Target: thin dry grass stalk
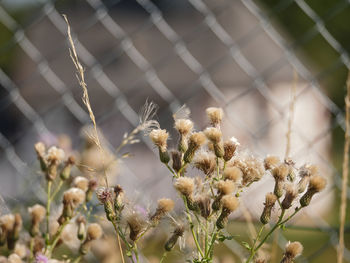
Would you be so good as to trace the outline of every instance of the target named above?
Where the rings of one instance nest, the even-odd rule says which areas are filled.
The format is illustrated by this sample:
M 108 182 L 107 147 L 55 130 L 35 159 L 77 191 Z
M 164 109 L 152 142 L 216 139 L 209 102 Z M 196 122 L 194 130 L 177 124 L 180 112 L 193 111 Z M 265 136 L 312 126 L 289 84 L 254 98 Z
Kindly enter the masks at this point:
M 346 114 L 345 119 L 346 123 L 345 136 L 344 149 L 344 153 L 342 169 L 342 190 L 341 194 L 340 215 L 340 220 L 339 241 L 339 245 L 337 253 L 337 263 L 343 263 L 344 243 L 344 230 L 346 214 L 347 198 L 348 173 L 349 157 L 350 139 L 349 135 L 350 131 L 350 72 L 349 72 L 346 84 L 347 86 L 347 94 L 345 98 Z
M 99 148 L 103 155 L 104 151 L 99 138 L 95 117 L 90 103 L 87 85 L 85 81 L 84 69 L 79 60 L 73 40 L 71 34 L 71 29 L 66 15 L 63 15 L 67 25 L 67 29 L 68 39 L 70 44 L 69 53 L 70 51 L 70 56 L 78 73 L 76 74 L 77 80 L 78 78 L 79 84 L 83 90 L 83 95 L 82 99 L 89 113 L 89 116 L 93 124 L 95 134 L 89 135 L 95 143 Z M 124 260 L 122 248 L 120 239 L 118 234 L 118 244 L 120 251 L 121 258 L 123 263 L 125 262 Z M 106 167 L 103 162 L 104 172 L 105 182 L 108 188 L 108 181 L 106 171 Z

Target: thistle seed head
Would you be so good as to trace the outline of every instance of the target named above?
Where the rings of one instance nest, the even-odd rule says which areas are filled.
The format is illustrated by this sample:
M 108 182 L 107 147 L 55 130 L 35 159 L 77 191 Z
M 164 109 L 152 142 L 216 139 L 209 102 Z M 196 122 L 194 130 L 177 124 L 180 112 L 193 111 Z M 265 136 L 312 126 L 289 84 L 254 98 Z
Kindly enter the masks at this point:
M 280 157 L 274 156 L 267 156 L 264 160 L 264 165 L 266 170 L 270 170 L 275 168 L 278 167 L 281 162 L 279 158 Z
M 301 243 L 297 241 L 295 242 L 288 242 L 285 249 L 285 257 L 292 259 L 293 259 L 301 255 L 303 250 L 303 247 Z
M 176 119 L 175 122 L 174 128 L 175 126 L 175 128 L 179 133 L 180 134 L 185 137 L 191 133 L 193 128 L 193 122 L 191 120 L 187 119 Z
M 222 139 L 222 131 L 221 133 L 220 129 L 213 127 L 209 127 L 204 130 L 204 132 L 207 138 L 214 144 L 215 144 L 219 143 Z
M 238 182 L 242 177 L 243 175 L 242 170 L 237 167 L 233 166 L 234 167 L 228 167 L 224 170 L 223 175 L 224 179 L 226 180 L 230 180 L 234 182 Z
M 228 195 L 232 193 L 235 189 L 235 185 L 233 181 L 229 180 L 223 181 L 225 180 L 221 180 L 217 183 L 216 188 L 217 188 L 220 195 Z
M 44 219 L 46 212 L 46 208 L 41 205 L 37 204 L 33 206 L 28 208 L 28 211 L 32 219 L 32 221 L 39 223 Z
M 219 126 L 222 120 L 223 116 L 223 110 L 222 108 L 210 107 L 206 109 L 206 112 L 212 126 L 216 127 Z
M 236 151 L 238 146 L 240 145 L 238 141 L 235 137 L 233 137 L 229 140 L 224 142 L 224 154 L 223 158 L 226 162 L 230 160 L 234 155 Z
M 313 191 L 317 193 L 318 192 L 322 191 L 325 188 L 326 184 L 326 179 L 318 175 L 314 175 L 316 176 L 311 177 L 309 184 L 308 189 Z
M 169 133 L 164 129 L 155 129 L 151 131 L 149 135 L 152 141 L 162 152 L 166 152 L 167 148 L 167 142 L 169 135 Z
M 93 223 L 89 225 L 87 229 L 87 239 L 90 240 L 95 240 L 100 239 L 103 233 L 102 229 L 100 225 L 96 223 Z
M 221 201 L 223 208 L 224 209 L 228 211 L 230 213 L 236 210 L 239 204 L 239 203 L 238 199 L 234 196 L 230 195 L 226 195 L 222 197 Z
M 208 176 L 212 174 L 216 168 L 216 159 L 215 155 L 209 152 L 204 151 L 200 151 L 195 155 L 194 160 L 193 162 L 195 167 L 200 170 L 203 171 L 204 174 Z
M 185 196 L 191 196 L 194 190 L 194 180 L 193 178 L 185 177 L 181 177 L 176 180 L 174 185 L 177 190 L 182 194 Z
M 78 177 L 75 177 L 73 182 L 73 186 L 82 190 L 85 192 L 89 189 L 89 180 L 87 178 L 80 176 L 76 176 Z

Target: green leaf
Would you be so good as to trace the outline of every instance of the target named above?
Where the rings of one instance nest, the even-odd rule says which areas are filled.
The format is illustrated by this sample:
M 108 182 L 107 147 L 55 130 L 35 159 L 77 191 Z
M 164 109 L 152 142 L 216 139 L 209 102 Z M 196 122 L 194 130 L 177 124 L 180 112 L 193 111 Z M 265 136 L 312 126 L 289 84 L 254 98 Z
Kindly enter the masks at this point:
M 251 250 L 251 246 L 249 245 L 250 244 L 244 241 L 241 242 L 241 243 L 246 249 L 250 251 Z

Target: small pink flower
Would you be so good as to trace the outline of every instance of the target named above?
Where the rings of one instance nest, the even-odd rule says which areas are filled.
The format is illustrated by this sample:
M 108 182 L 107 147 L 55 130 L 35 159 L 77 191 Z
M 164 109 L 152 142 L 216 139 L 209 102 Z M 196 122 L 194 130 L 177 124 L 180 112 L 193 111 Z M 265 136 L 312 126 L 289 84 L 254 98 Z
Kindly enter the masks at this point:
M 36 255 L 35 259 L 35 263 L 48 263 L 48 258 L 42 254 L 41 255 L 40 253 Z

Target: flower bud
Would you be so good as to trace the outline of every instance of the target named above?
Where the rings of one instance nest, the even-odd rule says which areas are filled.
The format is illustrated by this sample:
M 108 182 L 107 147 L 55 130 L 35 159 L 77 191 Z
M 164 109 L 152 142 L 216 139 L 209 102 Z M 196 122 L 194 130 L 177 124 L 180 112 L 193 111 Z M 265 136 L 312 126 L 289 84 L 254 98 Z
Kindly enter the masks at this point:
M 172 165 L 173 169 L 178 173 L 182 166 L 182 156 L 181 152 L 177 151 L 173 151 L 171 152 L 172 160 Z
M 78 239 L 82 241 L 83 240 L 85 239 L 86 229 L 86 221 L 84 217 L 85 216 L 79 216 L 76 220 L 76 221 L 78 228 L 77 235 Z
M 60 176 L 61 180 L 65 181 L 66 180 L 70 177 L 71 171 L 71 167 L 75 164 L 75 160 L 74 156 L 69 156 L 60 174 Z

